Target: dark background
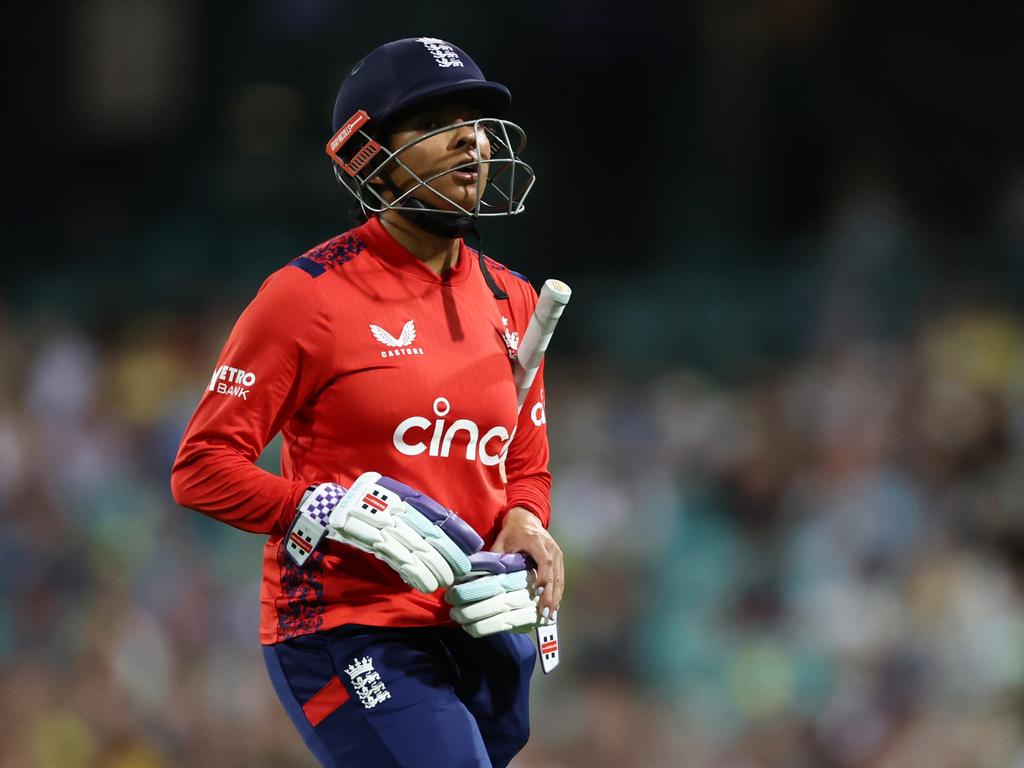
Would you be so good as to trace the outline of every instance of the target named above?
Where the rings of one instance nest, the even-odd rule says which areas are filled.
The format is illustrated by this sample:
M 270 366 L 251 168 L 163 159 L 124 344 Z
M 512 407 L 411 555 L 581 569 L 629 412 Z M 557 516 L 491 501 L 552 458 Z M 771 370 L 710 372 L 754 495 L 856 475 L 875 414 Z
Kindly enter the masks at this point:
M 1018 3 L 869 3 L 822 0 L 715 1 L 666 6 L 613 1 L 506 4 L 90 0 L 32 5 L 8 21 L 4 258 L 0 285 L 0 764 L 18 766 L 311 765 L 266 682 L 255 641 L 260 541 L 174 506 L 167 483 L 173 452 L 233 321 L 268 273 L 348 226 L 350 205 L 324 154 L 335 93 L 344 73 L 372 47 L 405 36 L 440 36 L 467 50 L 490 78 L 508 85 L 538 181 L 522 216 L 483 225 L 484 250 L 534 281 L 559 276 L 575 289 L 547 361 L 556 535 L 567 554 L 569 588 L 561 617 L 565 662 L 555 677 L 536 681 L 534 737 L 516 766 L 989 766 L 1024 765 L 1024 487 L 1024 157 L 1023 6 Z M 275 471 L 275 442 L 260 462 Z
M 989 6 L 807 2 L 682 4 L 674 14 L 610 3 L 527 4 L 526 8 L 397 4 L 384 24 L 377 6 L 330 2 L 117 3 L 69 4 L 34 16 L 18 36 L 27 48 L 14 72 L 12 165 L 7 295 L 18 313 L 58 305 L 83 322 L 115 322 L 138 311 L 182 312 L 215 301 L 239 303 L 268 271 L 347 226 L 348 200 L 333 180 L 323 150 L 337 84 L 353 62 L 375 45 L 431 27 L 469 49 L 490 76 L 509 85 L 515 95 L 510 117 L 526 127 L 530 141 L 526 156 L 540 173 L 526 216 L 486 227 L 486 248 L 540 282 L 549 274 L 584 280 L 596 311 L 577 311 L 563 342 L 582 352 L 592 346 L 588 322 L 618 349 L 648 338 L 653 357 L 728 367 L 731 353 L 758 358 L 789 354 L 818 340 L 824 243 L 845 208 L 887 196 L 916 237 L 894 260 L 860 266 L 862 279 L 884 284 L 899 317 L 871 317 L 886 332 L 901 332 L 935 304 L 975 297 L 1019 303 L 1020 210 L 1021 58 L 1016 42 L 1024 17 L 1019 5 Z M 621 316 L 637 303 L 653 310 L 643 321 Z M 715 337 L 718 323 L 727 326 L 724 346 Z

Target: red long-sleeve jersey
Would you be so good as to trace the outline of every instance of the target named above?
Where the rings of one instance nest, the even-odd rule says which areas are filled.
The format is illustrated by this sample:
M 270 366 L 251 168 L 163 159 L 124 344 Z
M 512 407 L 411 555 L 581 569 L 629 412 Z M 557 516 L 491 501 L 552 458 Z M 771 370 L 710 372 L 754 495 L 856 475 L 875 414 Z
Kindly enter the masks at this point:
M 304 490 L 311 484 L 332 481 L 347 487 L 362 473 L 374 470 L 421 490 L 459 513 L 491 546 L 504 511 L 516 505 L 528 508 L 547 526 L 550 515 L 550 482 L 542 369 L 519 415 L 510 363 L 536 304 L 536 293 L 527 281 L 491 259 L 488 267 L 509 298 L 497 301 L 474 263 L 478 255 L 462 243 L 456 265 L 440 277 L 389 236 L 376 217 L 365 224 L 321 244 L 272 274 L 237 321 L 184 435 L 170 478 L 176 502 L 244 530 L 269 535 L 264 549 L 260 641 L 264 644 L 348 623 L 382 626 L 415 626 L 449 623 L 442 590 L 428 596 L 410 589 L 388 565 L 354 548 L 326 539 L 302 568 L 294 565 L 281 546 Z M 277 432 L 282 432 L 281 476 L 269 474 L 253 463 Z

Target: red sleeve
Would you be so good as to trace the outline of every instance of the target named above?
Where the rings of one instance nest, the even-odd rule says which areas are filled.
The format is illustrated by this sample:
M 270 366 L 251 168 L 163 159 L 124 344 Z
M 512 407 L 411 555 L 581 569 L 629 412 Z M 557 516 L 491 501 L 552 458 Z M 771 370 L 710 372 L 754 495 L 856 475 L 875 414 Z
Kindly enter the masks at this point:
M 509 446 L 505 467 L 508 484 L 506 490 L 507 497 L 506 510 L 516 506 L 524 507 L 536 515 L 546 528 L 550 524 L 551 509 L 550 500 L 551 476 L 548 470 L 549 448 L 546 427 L 544 376 L 544 363 L 543 359 L 519 415 L 515 435 Z M 531 286 L 523 281 L 524 296 L 526 311 L 522 327 L 525 328 L 537 302 L 537 295 Z
M 550 502 L 551 476 L 548 470 L 549 450 L 546 428 L 543 373 L 544 365 L 543 361 L 520 413 L 515 437 L 511 442 L 506 460 L 507 486 L 507 509 L 517 506 L 524 507 L 536 514 L 546 528 L 550 524 L 551 507 Z
M 171 489 L 176 502 L 246 531 L 282 535 L 290 524 L 307 483 L 271 474 L 253 464 L 261 452 L 295 411 L 327 382 L 331 369 L 332 331 L 317 284 L 306 271 L 286 266 L 269 277 L 237 321 L 221 353 L 211 379 L 184 434 L 171 474 Z

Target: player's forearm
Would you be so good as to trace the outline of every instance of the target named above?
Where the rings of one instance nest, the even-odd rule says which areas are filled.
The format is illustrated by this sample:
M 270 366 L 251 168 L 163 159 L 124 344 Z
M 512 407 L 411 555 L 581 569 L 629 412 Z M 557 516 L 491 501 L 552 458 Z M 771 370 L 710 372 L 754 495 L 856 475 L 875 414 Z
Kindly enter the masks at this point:
M 198 447 L 183 446 L 171 472 L 172 495 L 177 503 L 243 530 L 270 535 L 283 535 L 294 518 L 296 508 L 308 483 L 290 480 L 266 472 L 228 446 L 209 445 Z

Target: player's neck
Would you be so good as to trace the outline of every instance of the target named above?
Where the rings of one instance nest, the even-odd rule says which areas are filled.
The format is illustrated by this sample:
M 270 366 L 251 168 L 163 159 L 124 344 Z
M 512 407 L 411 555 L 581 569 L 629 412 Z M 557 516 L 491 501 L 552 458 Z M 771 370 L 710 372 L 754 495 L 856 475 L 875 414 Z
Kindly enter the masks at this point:
M 444 271 L 455 267 L 459 257 L 459 239 L 452 239 L 434 235 L 423 230 L 394 212 L 388 211 L 380 216 L 381 224 L 390 235 L 435 273 L 440 274 Z

